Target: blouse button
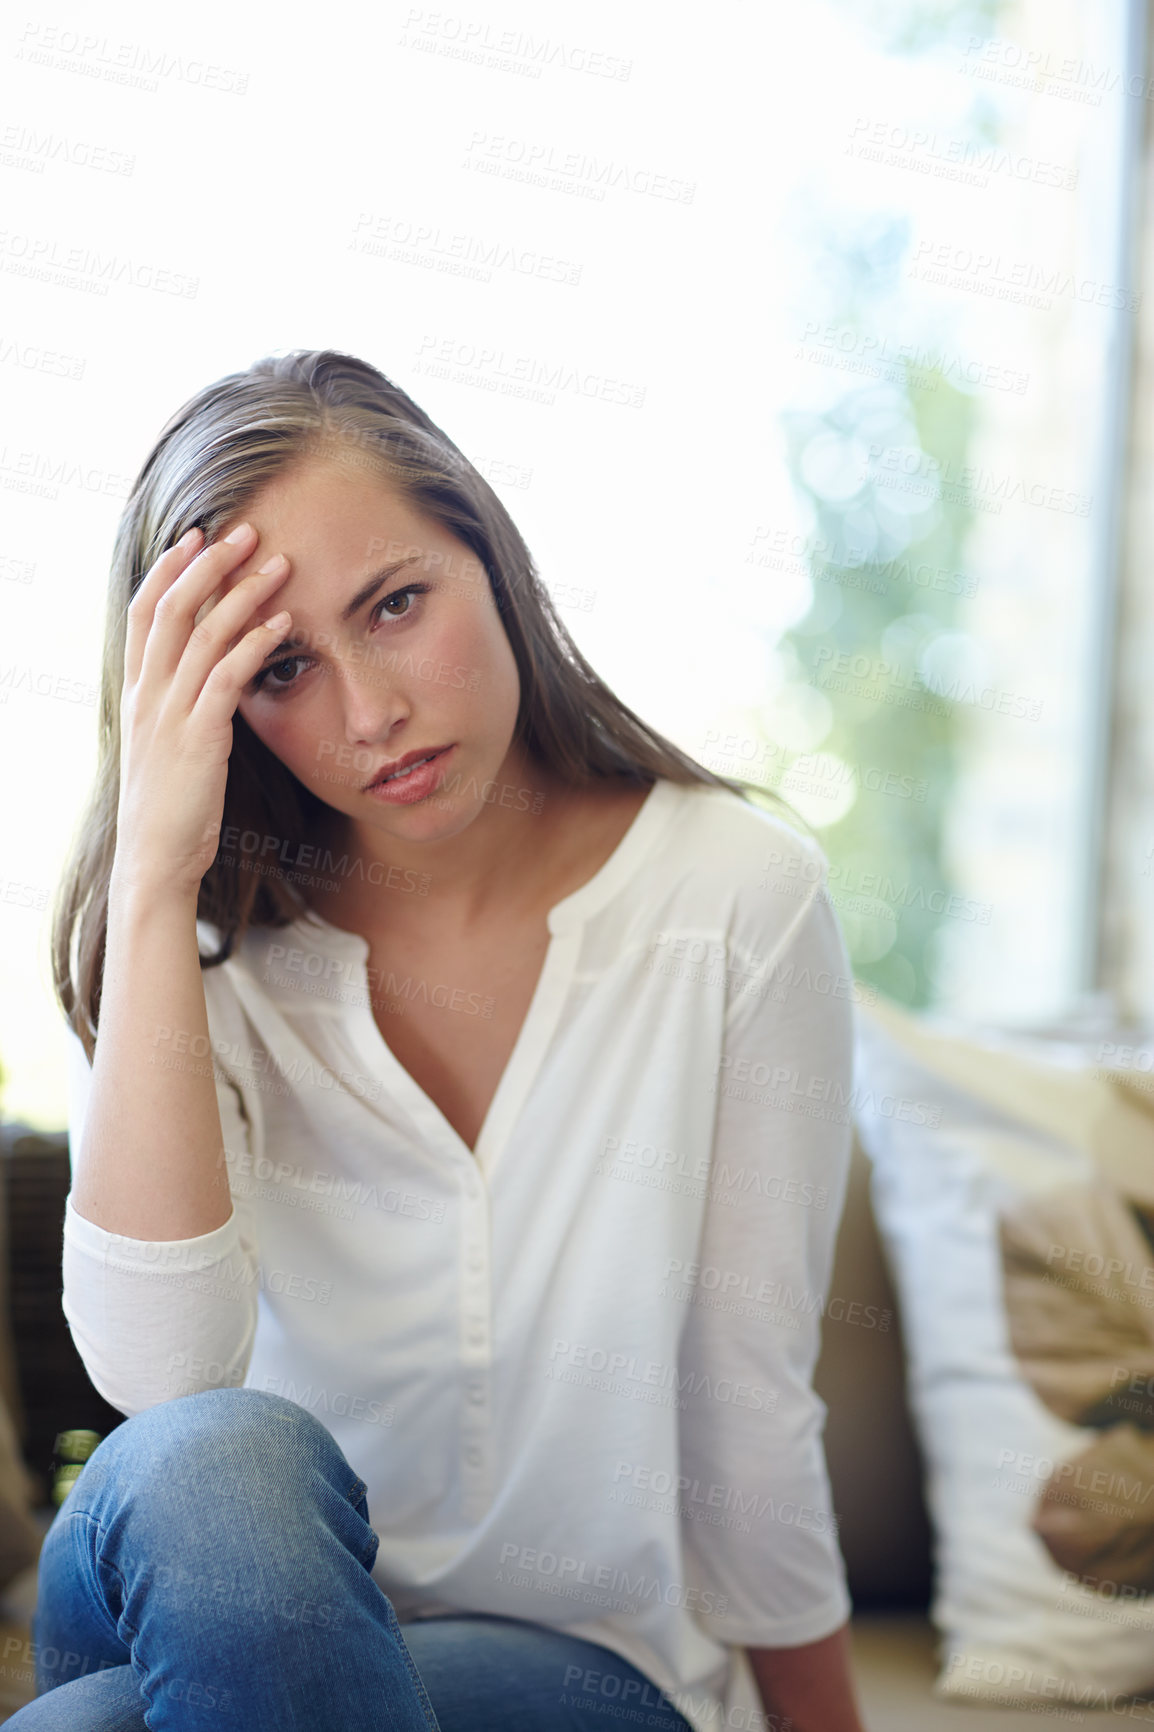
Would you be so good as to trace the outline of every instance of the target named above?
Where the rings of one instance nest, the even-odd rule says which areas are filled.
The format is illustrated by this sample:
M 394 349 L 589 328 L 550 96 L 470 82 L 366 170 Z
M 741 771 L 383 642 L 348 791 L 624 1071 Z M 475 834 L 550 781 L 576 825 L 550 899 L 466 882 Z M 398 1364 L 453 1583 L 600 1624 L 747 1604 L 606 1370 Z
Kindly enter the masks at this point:
M 479 1448 L 475 1447 L 470 1447 L 466 1452 L 466 1461 L 471 1466 L 479 1466 L 482 1459 L 482 1454 Z

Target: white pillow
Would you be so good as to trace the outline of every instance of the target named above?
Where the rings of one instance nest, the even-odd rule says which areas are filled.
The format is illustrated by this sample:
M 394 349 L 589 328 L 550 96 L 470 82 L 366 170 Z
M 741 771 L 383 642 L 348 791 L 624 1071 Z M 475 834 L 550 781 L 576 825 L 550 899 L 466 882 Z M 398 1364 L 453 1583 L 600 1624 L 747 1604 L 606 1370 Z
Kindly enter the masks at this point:
M 932 1618 L 943 1638 L 936 1693 L 950 1699 L 982 1698 L 1036 1707 L 1107 1708 L 1154 1685 L 1154 1561 L 1154 1451 L 1154 1246 L 1142 1228 L 1142 1210 L 1154 1211 L 1154 1122 L 1138 1098 L 1093 1065 L 1093 1052 L 969 1034 L 882 1002 L 858 1009 L 854 1109 L 860 1140 L 873 1163 L 873 1207 L 900 1298 L 911 1409 L 925 1456 L 937 1562 Z M 1046 1541 L 1035 1524 L 1046 1491 Z

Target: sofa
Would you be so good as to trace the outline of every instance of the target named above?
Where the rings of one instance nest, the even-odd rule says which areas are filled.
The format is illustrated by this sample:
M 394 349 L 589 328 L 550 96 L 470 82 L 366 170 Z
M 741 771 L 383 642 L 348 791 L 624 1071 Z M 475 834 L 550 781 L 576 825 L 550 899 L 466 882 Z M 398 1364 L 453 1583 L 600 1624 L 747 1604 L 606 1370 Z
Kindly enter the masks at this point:
M 852 1633 L 859 1690 L 869 1732 L 999 1732 L 1039 1725 L 1036 1711 L 944 1703 L 933 1697 L 935 1638 L 927 1615 L 932 1573 L 931 1531 L 922 1494 L 923 1468 L 906 1405 L 901 1320 L 871 1208 L 869 1161 L 855 1141 L 846 1206 L 840 1233 L 816 1385 L 827 1405 L 827 1458 L 855 1610 Z M 0 1721 L 34 1694 L 29 1618 L 35 1602 L 35 1552 L 52 1518 L 50 1474 L 54 1438 L 60 1429 L 87 1428 L 105 1435 L 124 1419 L 94 1391 L 74 1349 L 60 1306 L 60 1251 L 64 1201 L 69 1185 L 68 1136 L 0 1125 L 0 1251 L 9 1274 L 0 1304 Z M 1089 1714 L 1092 1725 L 1108 1716 Z
M 932 1532 L 923 1494 L 924 1468 L 905 1398 L 905 1368 L 900 1313 L 875 1222 L 870 1189 L 870 1164 L 855 1136 L 847 1196 L 837 1248 L 815 1387 L 827 1405 L 826 1456 L 854 1609 L 852 1629 L 855 1673 L 868 1732 L 1004 1732 L 1038 1726 L 1037 1710 L 964 1705 L 935 1700 L 936 1636 L 927 1614 L 934 1571 Z M 1104 1725 L 1111 1716 L 1090 1713 L 1083 1718 Z

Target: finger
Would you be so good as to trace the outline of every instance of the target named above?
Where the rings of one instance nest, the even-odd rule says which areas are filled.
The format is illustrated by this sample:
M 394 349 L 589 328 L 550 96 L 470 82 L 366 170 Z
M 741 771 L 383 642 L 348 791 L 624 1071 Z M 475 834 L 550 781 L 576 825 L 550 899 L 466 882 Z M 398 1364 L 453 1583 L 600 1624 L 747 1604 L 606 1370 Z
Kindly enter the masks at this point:
M 195 703 L 212 669 L 233 646 L 238 637 L 250 629 L 256 610 L 268 603 L 288 575 L 290 564 L 283 554 L 276 554 L 258 571 L 248 573 L 226 592 L 213 608 L 193 626 L 185 649 L 169 685 L 172 698 L 189 711 Z
M 197 556 L 203 533 L 197 526 L 186 532 L 175 544 L 160 555 L 137 588 L 126 610 L 125 677 L 127 683 L 134 684 L 139 679 L 145 643 L 151 626 L 157 601 Z
M 166 685 L 172 678 L 188 643 L 198 610 L 220 586 L 228 574 L 253 555 L 260 538 L 251 524 L 240 524 L 226 537 L 205 546 L 178 576 L 155 598 L 149 632 L 144 644 L 140 667 L 140 678 Z
M 209 726 L 222 726 L 234 717 L 244 688 L 257 672 L 272 646 L 291 624 L 291 614 L 285 609 L 246 633 L 237 645 L 215 662 L 208 673 L 194 707 L 196 715 Z

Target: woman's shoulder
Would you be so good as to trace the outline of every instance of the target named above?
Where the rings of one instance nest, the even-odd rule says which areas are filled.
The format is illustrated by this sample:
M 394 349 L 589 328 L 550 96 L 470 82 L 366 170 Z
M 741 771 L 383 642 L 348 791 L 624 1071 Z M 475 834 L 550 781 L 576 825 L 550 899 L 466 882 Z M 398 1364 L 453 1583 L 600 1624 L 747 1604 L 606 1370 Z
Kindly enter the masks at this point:
M 769 883 L 819 885 L 825 882 L 829 864 L 820 843 L 784 810 L 762 805 L 721 784 L 670 784 L 681 818 L 674 831 L 681 850 L 714 876 L 724 876 L 734 887 L 751 880 L 761 889 Z
M 744 994 L 787 954 L 786 946 L 799 947 L 775 979 L 774 1002 L 794 986 L 805 986 L 844 999 L 854 994 L 852 971 L 829 889 L 829 862 L 820 842 L 785 810 L 768 808 L 728 788 L 704 785 L 685 798 L 685 852 L 680 863 L 679 906 L 670 908 L 670 926 L 706 932 L 723 928 L 732 1003 Z

